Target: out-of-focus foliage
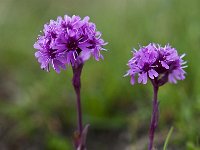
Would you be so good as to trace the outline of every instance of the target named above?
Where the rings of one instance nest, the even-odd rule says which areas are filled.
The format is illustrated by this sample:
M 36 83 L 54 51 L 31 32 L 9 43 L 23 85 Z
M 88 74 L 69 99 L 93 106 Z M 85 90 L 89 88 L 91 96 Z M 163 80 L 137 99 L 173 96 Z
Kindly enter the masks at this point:
M 129 78 L 122 78 L 127 69 L 126 63 L 131 57 L 131 49 L 134 47 L 138 48 L 138 44 L 145 45 L 150 42 L 154 42 L 164 44 L 169 43 L 181 53 L 187 53 L 186 58 L 189 66 L 186 70 L 187 74 L 186 80 L 180 82 L 176 85 L 169 84 L 162 87 L 159 92 L 160 108 L 160 122 L 157 134 L 156 144 L 162 147 L 169 128 L 174 125 L 174 131 L 168 147 L 172 149 L 180 149 L 197 150 L 200 146 L 200 73 L 199 65 L 200 61 L 200 0 L 149 0 L 0 0 L 0 7 L 0 124 L 0 148 L 8 150 L 46 149 L 53 150 L 72 149 L 72 138 L 73 132 L 76 127 L 75 95 L 71 83 L 72 72 L 70 67 L 67 71 L 62 71 L 59 75 L 52 71 L 48 73 L 41 70 L 34 56 L 34 52 L 33 45 L 36 40 L 37 36 L 43 28 L 43 24 L 57 17 L 66 14 L 71 15 L 75 14 L 83 17 L 87 15 L 91 17 L 92 22 L 96 23 L 98 30 L 102 31 L 104 39 L 110 43 L 105 47 L 110 51 L 103 53 L 105 61 L 97 62 L 91 59 L 85 64 L 82 76 L 82 101 L 84 116 L 84 122 L 91 124 L 88 141 L 88 149 L 102 150 L 113 149 L 124 149 L 131 145 L 136 146 L 142 141 L 142 145 L 146 145 L 151 111 L 151 105 L 152 89 L 150 84 L 147 86 L 139 85 L 131 86 L 129 83 Z

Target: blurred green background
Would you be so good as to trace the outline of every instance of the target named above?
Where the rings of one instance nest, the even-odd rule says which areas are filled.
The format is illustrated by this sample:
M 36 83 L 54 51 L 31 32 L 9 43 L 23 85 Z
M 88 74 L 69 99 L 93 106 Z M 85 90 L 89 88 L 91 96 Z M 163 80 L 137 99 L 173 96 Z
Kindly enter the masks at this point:
M 170 126 L 174 126 L 174 131 L 170 140 L 169 149 L 174 150 L 200 150 L 200 70 L 199 66 L 200 62 L 200 0 L 164 0 L 0 0 L 0 150 L 72 150 L 72 138 L 73 132 L 76 128 L 75 94 L 71 82 L 72 74 L 71 67 L 57 75 L 53 70 L 49 73 L 42 71 L 34 56 L 34 52 L 33 45 L 36 40 L 37 36 L 43 28 L 43 24 L 58 16 L 71 15 L 90 16 L 92 22 L 96 23 L 97 27 L 103 34 L 103 38 L 109 43 L 106 47 L 109 51 L 103 53 L 105 60 L 98 62 L 91 59 L 85 64 L 82 76 L 82 100 L 84 116 L 84 123 L 91 123 L 87 142 L 89 150 L 140 150 L 145 149 L 148 141 L 148 129 L 150 121 L 152 92 L 152 88 L 149 83 L 147 86 L 141 85 L 130 86 L 129 82 L 129 78 L 122 78 L 127 69 L 126 63 L 132 56 L 131 51 L 133 47 L 138 48 L 138 44 L 146 45 L 150 42 L 155 42 L 163 45 L 168 43 L 177 48 L 178 52 L 188 54 L 185 58 L 188 62 L 187 75 L 186 80 L 178 82 L 177 85 L 168 84 L 162 87 L 159 92 L 160 108 L 160 118 L 159 127 L 156 133 L 155 143 L 159 150 L 162 146 Z

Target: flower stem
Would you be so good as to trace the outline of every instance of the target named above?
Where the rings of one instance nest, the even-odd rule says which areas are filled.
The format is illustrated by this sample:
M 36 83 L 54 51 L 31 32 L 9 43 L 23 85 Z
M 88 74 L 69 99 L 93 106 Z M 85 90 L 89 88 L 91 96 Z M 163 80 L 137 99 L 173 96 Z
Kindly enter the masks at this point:
M 158 124 L 159 112 L 158 105 L 159 105 L 157 97 L 158 95 L 158 91 L 159 87 L 155 82 L 151 82 L 153 83 L 153 89 L 154 93 L 153 100 L 153 106 L 151 122 L 149 132 L 149 143 L 148 150 L 152 150 L 153 147 L 154 137 L 155 130 Z
M 81 134 L 83 129 L 82 120 L 82 112 L 81 105 L 80 92 L 80 88 L 78 88 L 77 90 L 76 88 L 77 102 L 77 111 L 78 125 L 78 129 L 80 134 Z
M 73 69 L 73 77 L 72 82 L 74 87 L 75 93 L 76 91 L 77 103 L 77 121 L 78 133 L 80 137 L 81 137 L 83 129 L 82 118 L 81 102 L 80 94 L 81 86 L 81 74 L 83 66 L 83 63 L 79 63 L 81 64 L 78 64 L 72 67 Z

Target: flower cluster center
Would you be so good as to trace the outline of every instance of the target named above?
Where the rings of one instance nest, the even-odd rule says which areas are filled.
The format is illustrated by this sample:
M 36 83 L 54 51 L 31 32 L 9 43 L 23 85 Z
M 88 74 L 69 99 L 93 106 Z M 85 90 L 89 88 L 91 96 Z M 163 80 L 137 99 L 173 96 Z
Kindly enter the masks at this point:
M 69 51 L 73 51 L 78 49 L 78 41 L 72 38 L 71 37 L 67 43 L 67 45 L 66 45 Z
M 52 49 L 50 49 L 48 50 L 50 58 L 53 59 L 56 57 L 56 50 Z

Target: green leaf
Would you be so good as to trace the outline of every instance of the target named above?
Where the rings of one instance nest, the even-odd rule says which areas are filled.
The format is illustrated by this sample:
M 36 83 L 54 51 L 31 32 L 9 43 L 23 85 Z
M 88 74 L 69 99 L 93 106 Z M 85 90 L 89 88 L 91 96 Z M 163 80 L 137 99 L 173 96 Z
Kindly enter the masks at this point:
M 174 128 L 172 127 L 174 126 L 172 126 L 169 131 L 164 144 L 163 150 L 167 150 L 167 146 L 172 133 Z

